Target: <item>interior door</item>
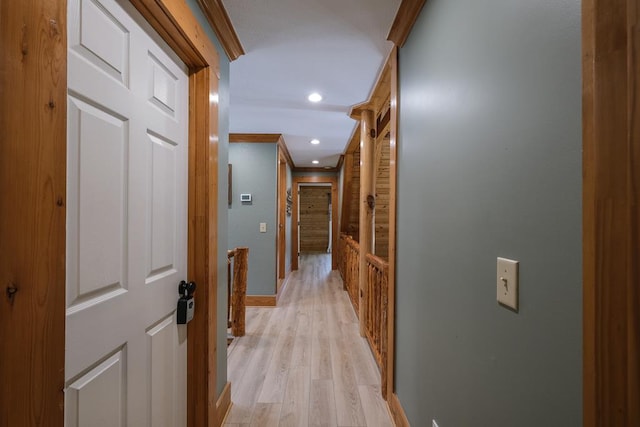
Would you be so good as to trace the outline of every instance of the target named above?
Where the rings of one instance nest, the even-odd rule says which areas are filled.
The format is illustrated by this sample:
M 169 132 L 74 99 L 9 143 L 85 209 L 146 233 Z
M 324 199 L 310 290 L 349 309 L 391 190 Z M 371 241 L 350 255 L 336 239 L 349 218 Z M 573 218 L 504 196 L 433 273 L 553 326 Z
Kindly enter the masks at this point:
M 186 326 L 176 324 L 175 312 L 180 280 L 186 279 L 187 213 L 188 78 L 186 68 L 127 1 L 105 0 L 68 0 L 68 128 L 66 298 L 65 422 L 67 426 L 186 426 Z

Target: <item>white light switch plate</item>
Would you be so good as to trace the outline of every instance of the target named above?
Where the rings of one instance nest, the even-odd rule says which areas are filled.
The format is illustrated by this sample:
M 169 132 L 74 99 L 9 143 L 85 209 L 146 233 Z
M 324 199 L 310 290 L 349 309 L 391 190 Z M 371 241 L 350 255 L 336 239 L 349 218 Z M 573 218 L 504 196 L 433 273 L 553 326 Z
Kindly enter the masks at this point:
M 497 257 L 497 280 L 496 284 L 497 288 L 497 300 L 499 303 L 518 311 L 518 261 Z
M 260 223 L 259 228 L 260 232 L 262 233 L 266 233 L 267 231 L 267 224 L 265 223 Z

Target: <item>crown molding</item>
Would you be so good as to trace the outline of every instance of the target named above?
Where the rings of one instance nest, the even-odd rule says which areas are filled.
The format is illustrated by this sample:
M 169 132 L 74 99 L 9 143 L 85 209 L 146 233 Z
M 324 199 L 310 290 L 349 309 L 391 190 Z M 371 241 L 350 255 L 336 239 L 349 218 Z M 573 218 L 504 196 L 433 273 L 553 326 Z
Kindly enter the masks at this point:
M 294 173 L 336 173 L 340 171 L 335 167 L 328 168 L 320 167 L 295 167 L 293 170 Z
M 276 133 L 229 133 L 229 143 L 278 143 L 281 138 L 282 138 L 282 134 Z
M 296 167 L 292 159 L 285 141 L 283 135 L 278 133 L 229 133 L 229 143 L 276 143 L 285 159 L 293 171 Z
M 422 8 L 426 2 L 426 0 L 402 0 L 395 17 L 394 21 L 387 37 L 387 40 L 394 42 L 396 46 L 401 47 L 403 46 Z
M 196 0 L 209 23 L 213 29 L 225 52 L 230 61 L 233 61 L 245 53 L 237 34 L 221 0 Z

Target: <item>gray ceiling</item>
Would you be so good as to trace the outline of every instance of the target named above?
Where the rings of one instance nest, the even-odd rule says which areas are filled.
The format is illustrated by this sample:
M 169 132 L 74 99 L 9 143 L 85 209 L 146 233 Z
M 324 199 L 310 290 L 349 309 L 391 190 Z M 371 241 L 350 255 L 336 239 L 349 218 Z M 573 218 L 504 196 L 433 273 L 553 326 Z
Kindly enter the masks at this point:
M 348 115 L 350 107 L 367 100 L 378 74 L 392 47 L 386 38 L 401 0 L 224 0 L 223 2 L 246 53 L 231 64 L 230 79 L 230 133 L 282 133 L 296 167 L 334 167 L 346 147 L 356 123 Z M 306 97 L 315 90 L 323 96 L 321 103 L 313 104 Z M 315 137 L 322 142 L 314 147 L 308 142 Z M 319 166 L 311 164 L 313 159 L 320 160 Z

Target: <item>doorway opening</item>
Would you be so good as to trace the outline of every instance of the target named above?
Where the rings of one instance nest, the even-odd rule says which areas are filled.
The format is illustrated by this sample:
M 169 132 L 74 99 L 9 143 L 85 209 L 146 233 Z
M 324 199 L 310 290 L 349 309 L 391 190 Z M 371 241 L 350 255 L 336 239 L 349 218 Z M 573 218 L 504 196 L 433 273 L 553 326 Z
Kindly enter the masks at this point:
M 331 228 L 332 222 L 331 207 L 332 209 L 331 190 L 331 185 L 325 183 L 313 184 L 300 185 L 299 192 L 299 251 L 301 254 L 310 253 L 331 253 L 332 249 L 332 241 L 331 243 L 332 232 Z
M 317 251 L 325 253 L 331 253 L 331 261 L 332 269 L 337 269 L 337 260 L 335 248 L 337 247 L 338 227 L 338 216 L 337 212 L 338 208 L 338 181 L 336 176 L 328 175 L 330 176 L 294 176 L 292 186 L 293 190 L 293 211 L 294 225 L 292 228 L 292 270 L 297 270 L 300 256 L 302 240 L 300 239 L 301 235 L 301 217 L 304 206 L 300 203 L 301 189 L 305 187 L 319 188 L 321 190 L 311 190 L 311 192 L 316 191 L 325 195 L 315 195 L 319 204 L 322 198 L 330 202 L 325 212 L 330 222 L 326 223 L 326 233 L 328 233 L 328 241 L 325 246 L 319 236 L 324 233 L 325 225 L 320 214 L 315 221 L 318 224 L 311 226 L 314 230 L 312 235 L 316 235 L 313 240 L 317 240 L 311 248 L 316 248 Z M 315 213 L 308 212 L 303 215 L 311 214 L 310 218 L 302 218 L 303 220 L 308 219 L 313 219 Z M 310 251 L 309 247 L 305 246 L 305 250 Z M 318 212 L 322 208 L 317 208 Z M 304 237 L 306 241 L 309 238 Z M 330 196 L 326 195 L 330 192 Z M 316 211 L 315 207 L 312 211 Z

